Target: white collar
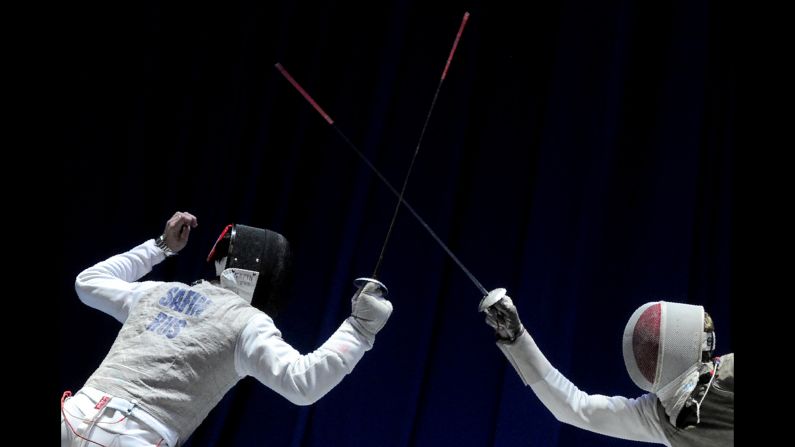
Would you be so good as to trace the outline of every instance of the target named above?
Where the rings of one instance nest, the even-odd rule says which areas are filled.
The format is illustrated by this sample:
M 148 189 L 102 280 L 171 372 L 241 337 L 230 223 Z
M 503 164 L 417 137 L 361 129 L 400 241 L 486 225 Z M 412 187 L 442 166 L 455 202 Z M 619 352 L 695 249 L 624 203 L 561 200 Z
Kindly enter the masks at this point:
M 255 271 L 237 268 L 227 268 L 220 273 L 219 277 L 221 287 L 229 290 L 237 294 L 247 302 L 251 303 L 255 288 L 258 280 L 259 272 Z

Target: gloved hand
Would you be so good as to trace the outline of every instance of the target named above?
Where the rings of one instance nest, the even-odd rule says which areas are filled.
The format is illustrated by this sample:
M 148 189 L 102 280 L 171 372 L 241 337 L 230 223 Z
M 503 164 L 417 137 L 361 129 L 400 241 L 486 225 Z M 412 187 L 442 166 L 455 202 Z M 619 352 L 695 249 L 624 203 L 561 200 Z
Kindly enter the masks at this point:
M 495 329 L 496 338 L 500 341 L 508 343 L 513 343 L 525 330 L 519 318 L 518 312 L 510 297 L 505 295 L 495 303 L 484 310 L 486 314 L 486 323 L 490 326 Z
M 353 296 L 351 301 L 352 305 L 352 312 L 349 321 L 356 329 L 364 335 L 373 338 L 377 332 L 382 329 L 392 312 L 393 308 L 391 302 L 384 298 L 387 292 L 385 286 L 378 281 L 367 278 L 359 278 L 356 282 L 365 282 Z

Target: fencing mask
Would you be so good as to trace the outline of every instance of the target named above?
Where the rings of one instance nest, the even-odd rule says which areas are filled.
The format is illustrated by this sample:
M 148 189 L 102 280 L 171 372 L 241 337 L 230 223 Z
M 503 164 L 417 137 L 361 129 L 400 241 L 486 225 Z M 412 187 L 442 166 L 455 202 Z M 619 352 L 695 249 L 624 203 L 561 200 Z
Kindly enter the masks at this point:
M 285 302 L 291 278 L 291 255 L 289 243 L 285 237 L 274 231 L 238 224 L 231 224 L 226 226 L 214 245 L 207 258 L 207 262 L 214 262 L 221 286 L 236 293 L 256 307 L 272 316 L 276 315 Z
M 656 393 L 702 361 L 702 351 L 713 351 L 715 347 L 714 332 L 704 332 L 705 313 L 702 306 L 660 301 L 647 303 L 639 307 L 630 318 L 626 326 L 623 337 L 623 354 L 626 367 L 634 383 L 644 390 Z

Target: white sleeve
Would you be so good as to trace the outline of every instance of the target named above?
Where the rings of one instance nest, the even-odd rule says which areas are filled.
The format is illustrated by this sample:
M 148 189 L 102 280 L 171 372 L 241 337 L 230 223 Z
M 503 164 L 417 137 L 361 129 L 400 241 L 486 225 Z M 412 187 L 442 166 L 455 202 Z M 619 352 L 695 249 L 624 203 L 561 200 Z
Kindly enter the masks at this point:
M 235 368 L 241 376 L 252 376 L 296 405 L 311 405 L 327 393 L 352 371 L 365 352 L 372 348 L 373 340 L 360 334 L 346 319 L 324 344 L 313 352 L 303 355 L 283 340 L 280 332 L 268 315 L 263 313 L 254 316 L 244 329 L 237 343 L 235 355 Z
M 498 346 L 514 367 L 526 385 L 530 386 L 535 394 L 558 421 L 580 428 L 605 435 L 629 440 L 660 443 L 670 445 L 662 429 L 656 409 L 656 395 L 646 393 L 635 400 L 621 396 L 590 395 L 580 390 L 556 369 L 550 363 L 539 349 L 530 335 L 525 331 L 512 345 L 498 343 Z
M 139 299 L 142 293 L 156 286 L 158 282 L 134 282 L 150 272 L 154 266 L 165 259 L 164 251 L 154 244 L 153 238 L 127 252 L 113 256 L 81 272 L 75 280 L 75 289 L 80 300 L 88 306 L 95 308 L 112 316 L 122 323 L 127 319 L 130 310 Z

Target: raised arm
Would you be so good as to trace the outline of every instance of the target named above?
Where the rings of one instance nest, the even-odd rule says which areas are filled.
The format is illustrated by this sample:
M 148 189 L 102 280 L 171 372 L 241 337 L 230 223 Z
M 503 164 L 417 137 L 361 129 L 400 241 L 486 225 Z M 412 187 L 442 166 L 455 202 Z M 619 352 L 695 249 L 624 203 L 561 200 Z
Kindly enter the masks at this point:
M 142 292 L 156 285 L 151 282 L 138 282 L 138 280 L 150 272 L 155 265 L 163 261 L 167 255 L 176 253 L 186 245 L 191 228 L 197 225 L 196 218 L 189 213 L 177 212 L 167 221 L 158 245 L 156 239 L 151 239 L 124 253 L 115 255 L 90 267 L 78 274 L 75 281 L 75 289 L 80 300 L 87 305 L 109 314 L 122 323 L 126 320 L 130 310 L 137 301 Z
M 236 348 L 235 365 L 240 375 L 251 375 L 293 403 L 299 405 L 310 405 L 326 394 L 350 373 L 366 352 L 372 348 L 376 333 L 384 326 L 392 311 L 392 304 L 384 298 L 385 291 L 379 283 L 368 282 L 353 295 L 352 302 L 352 313 L 331 336 L 328 340 L 313 352 L 302 355 L 285 341 L 269 316 L 263 313 L 253 318 L 243 332 Z
M 656 397 L 652 394 L 646 394 L 636 399 L 632 399 L 621 396 L 608 396 L 584 393 L 552 366 L 521 323 L 516 309 L 509 296 L 505 296 L 485 310 L 487 324 L 494 328 L 497 336 L 497 345 L 520 376 L 524 384 L 530 387 L 539 399 L 557 420 L 580 428 L 605 435 L 624 439 L 647 442 L 668 443 L 662 430 L 656 410 Z

